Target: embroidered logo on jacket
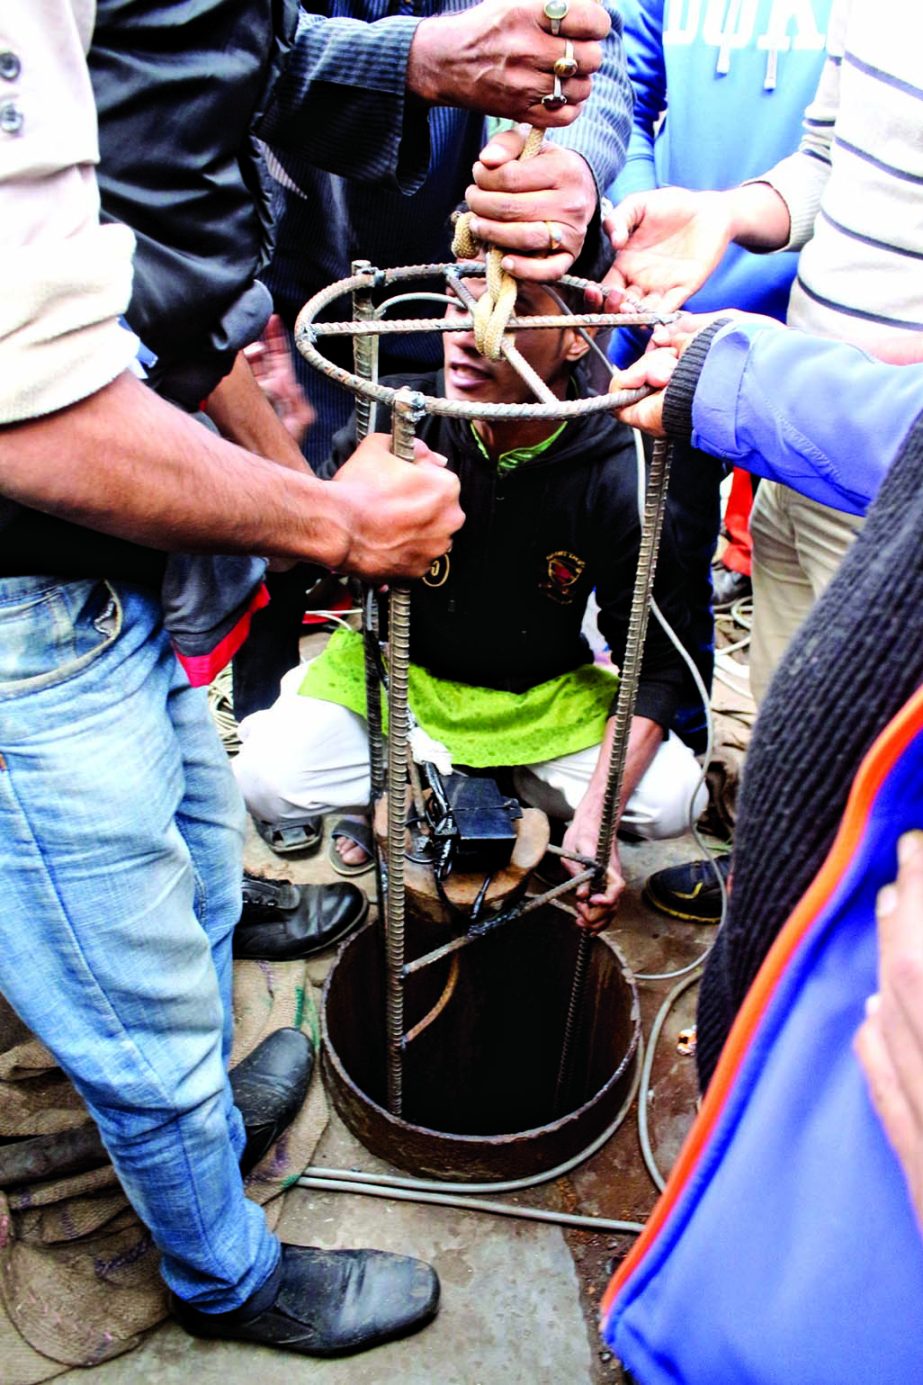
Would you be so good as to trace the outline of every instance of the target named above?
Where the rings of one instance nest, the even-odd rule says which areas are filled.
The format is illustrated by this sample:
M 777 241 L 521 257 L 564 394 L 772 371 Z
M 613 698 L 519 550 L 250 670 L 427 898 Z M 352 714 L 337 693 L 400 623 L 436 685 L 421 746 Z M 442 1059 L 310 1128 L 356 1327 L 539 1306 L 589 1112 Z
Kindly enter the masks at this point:
M 566 550 L 559 550 L 547 556 L 546 561 L 545 577 L 540 583 L 540 590 L 559 604 L 570 604 L 574 598 L 576 585 L 586 566 L 585 561 L 578 556 Z

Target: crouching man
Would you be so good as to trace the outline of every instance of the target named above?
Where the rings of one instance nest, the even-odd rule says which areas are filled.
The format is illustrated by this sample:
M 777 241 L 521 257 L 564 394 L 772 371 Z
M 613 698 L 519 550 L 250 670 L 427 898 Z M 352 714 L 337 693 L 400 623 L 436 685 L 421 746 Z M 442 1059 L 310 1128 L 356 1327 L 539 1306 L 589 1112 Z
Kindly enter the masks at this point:
M 459 478 L 466 523 L 450 549 L 412 589 L 410 704 L 421 728 L 447 746 L 456 767 L 514 767 L 518 796 L 569 823 L 564 845 L 591 856 L 595 851 L 606 781 L 617 683 L 611 668 L 596 665 L 581 628 L 589 594 L 596 589 L 599 627 L 617 665 L 623 658 L 640 537 L 634 443 L 630 429 L 608 416 L 597 414 L 562 422 L 529 419 L 489 422 L 427 416 L 419 429 L 423 441 L 448 457 L 448 466 Z M 336 809 L 364 808 L 369 798 L 362 640 L 357 632 L 338 631 L 320 658 L 287 674 L 275 705 L 244 720 L 235 772 L 251 813 L 266 821 L 283 823 Z M 683 674 L 682 658 L 654 619 L 648 629 L 635 716 L 631 725 L 620 815 L 622 828 L 647 839 L 678 835 L 704 804 L 704 790 L 695 793 L 700 769 L 692 753 L 670 729 Z M 482 358 L 469 331 L 445 334 L 443 373 L 390 381 L 466 403 L 531 402 L 533 397 L 510 365 Z M 561 400 L 578 394 L 578 366 L 589 348 L 574 329 L 519 331 L 516 346 Z M 624 884 L 614 841 L 605 888 L 592 894 L 582 885 L 578 908 L 584 926 L 602 928 L 612 915 Z M 681 637 L 686 618 L 669 529 L 663 534 L 656 590 L 661 607 Z M 362 868 L 361 826 L 337 823 L 333 863 Z M 521 285 L 517 307 L 519 314 L 558 313 L 558 304 L 541 286 Z M 331 467 L 338 468 L 356 445 L 351 427 L 336 437 Z M 475 296 L 483 292 L 483 280 L 468 281 Z

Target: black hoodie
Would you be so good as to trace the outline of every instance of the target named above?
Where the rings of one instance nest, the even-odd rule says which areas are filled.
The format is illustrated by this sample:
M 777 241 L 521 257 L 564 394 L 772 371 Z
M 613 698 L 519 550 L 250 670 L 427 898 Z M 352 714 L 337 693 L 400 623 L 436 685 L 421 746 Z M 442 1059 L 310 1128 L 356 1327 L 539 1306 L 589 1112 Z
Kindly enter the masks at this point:
M 437 676 L 473 685 L 520 692 L 592 661 L 592 653 L 580 630 L 587 599 L 595 587 L 600 608 L 599 626 L 618 665 L 624 653 L 640 538 L 634 441 L 629 429 L 604 413 L 570 420 L 561 435 L 539 456 L 501 477 L 479 448 L 468 421 L 426 415 L 417 432 L 430 448 L 448 457 L 448 467 L 459 476 L 465 523 L 450 551 L 412 590 L 411 659 Z M 635 713 L 669 729 L 682 690 L 683 662 L 655 619 L 650 618 Z M 658 604 L 682 641 L 687 625 L 670 521 L 665 522 L 655 587 Z M 443 376 L 392 377 L 382 383 L 409 386 L 428 395 L 444 395 Z M 356 446 L 354 424 L 336 435 L 328 474 L 342 464 Z

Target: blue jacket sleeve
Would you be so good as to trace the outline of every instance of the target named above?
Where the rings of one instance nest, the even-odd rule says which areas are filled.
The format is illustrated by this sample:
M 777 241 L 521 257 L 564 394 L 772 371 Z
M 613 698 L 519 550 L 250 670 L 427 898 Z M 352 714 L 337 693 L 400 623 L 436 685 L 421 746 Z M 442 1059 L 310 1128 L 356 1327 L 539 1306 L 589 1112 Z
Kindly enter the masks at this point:
M 657 185 L 654 154 L 655 134 L 659 117 L 666 108 L 668 98 L 666 68 L 663 47 L 663 26 L 664 0 L 623 0 L 624 43 L 628 74 L 634 90 L 634 111 L 625 165 L 612 187 L 611 196 L 616 203 L 631 193 L 654 189 Z
M 692 404 L 692 441 L 697 447 L 766 478 L 783 483 L 814 500 L 849 513 L 865 514 L 909 429 L 923 409 L 923 364 L 891 365 L 874 360 L 856 347 L 815 338 L 769 323 L 730 322 L 715 332 L 699 375 Z

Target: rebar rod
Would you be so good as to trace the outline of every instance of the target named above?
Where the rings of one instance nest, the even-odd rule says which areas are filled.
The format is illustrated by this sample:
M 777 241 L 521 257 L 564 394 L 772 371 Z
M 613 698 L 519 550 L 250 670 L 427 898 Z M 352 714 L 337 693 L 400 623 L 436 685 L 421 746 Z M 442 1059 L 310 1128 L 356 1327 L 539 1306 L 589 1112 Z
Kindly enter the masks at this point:
M 377 651 L 379 637 L 377 596 L 374 587 L 365 584 L 364 591 L 362 625 L 369 753 L 371 803 L 373 808 L 384 791 L 384 762 L 381 691 Z M 376 272 L 368 260 L 352 261 L 352 276 L 364 276 L 363 281 L 352 293 L 353 314 L 357 321 L 374 321 L 375 310 L 371 294 L 371 285 Z M 356 373 L 361 379 L 372 380 L 377 377 L 377 337 L 357 337 L 352 345 Z M 372 429 L 376 405 L 371 399 L 359 395 L 355 402 L 357 442 L 361 443 Z M 379 877 L 379 906 L 382 902 L 380 880 L 380 871 L 376 871 Z
M 596 872 L 591 889 L 602 889 L 605 882 L 622 791 L 629 735 L 636 702 L 669 477 L 672 448 L 662 439 L 654 443 L 646 494 L 637 568 L 624 655 L 621 664 L 612 743 L 596 853 Z M 584 931 L 579 940 L 567 1012 L 555 1093 L 555 1111 L 559 1114 L 568 1095 L 574 1051 L 580 1028 L 592 936 Z
M 370 270 L 335 283 L 318 292 L 302 308 L 295 326 L 295 341 L 300 352 L 316 369 L 355 395 L 370 398 L 391 408 L 395 393 L 395 388 L 369 381 L 329 360 L 318 350 L 314 337 L 332 332 L 342 334 L 469 330 L 471 324 L 457 317 L 450 325 L 445 318 L 389 320 L 378 319 L 374 322 L 322 323 L 314 320 L 336 300 L 359 289 L 369 290 L 417 279 L 471 277 L 484 276 L 484 262 L 461 262 L 397 267 L 389 270 Z M 649 390 L 642 389 L 572 400 L 509 405 L 425 397 L 425 409 L 430 414 L 471 420 L 500 421 L 510 419 L 553 419 L 557 421 L 625 407 L 645 397 Z M 511 319 L 510 328 L 538 325 L 558 329 L 568 325 L 601 326 L 652 325 L 674 321 L 677 315 L 636 311 L 611 314 L 581 314 Z M 560 282 L 562 286 L 605 293 L 600 285 L 575 275 L 564 275 Z
M 408 334 L 420 332 L 444 334 L 471 331 L 474 326 L 470 315 L 455 315 L 451 318 L 412 318 L 376 319 L 373 326 L 351 320 L 317 322 L 301 328 L 301 334 L 313 337 L 355 337 Z M 670 322 L 674 315 L 653 315 L 649 312 L 639 310 L 627 313 L 539 314 L 510 317 L 509 331 L 574 327 L 582 326 L 603 329 L 666 322 Z
M 404 966 L 402 975 L 406 978 L 434 964 L 443 958 L 467 947 L 499 928 L 528 914 L 593 877 L 595 866 L 552 888 L 540 895 L 529 898 L 527 902 L 519 904 L 500 914 L 490 917 L 475 925 L 465 934 L 416 959 Z
M 405 583 L 392 583 L 390 589 L 389 616 L 388 705 L 389 720 L 387 766 L 388 813 L 386 919 L 388 1079 L 388 1102 L 391 1115 L 401 1116 L 403 1099 L 404 975 L 406 898 L 405 891 L 405 840 L 408 773 L 408 742 L 409 734 L 408 697 L 411 587 Z M 422 396 L 409 389 L 400 389 L 395 396 L 392 414 L 392 453 L 407 463 L 413 463 L 416 420 L 423 413 Z

